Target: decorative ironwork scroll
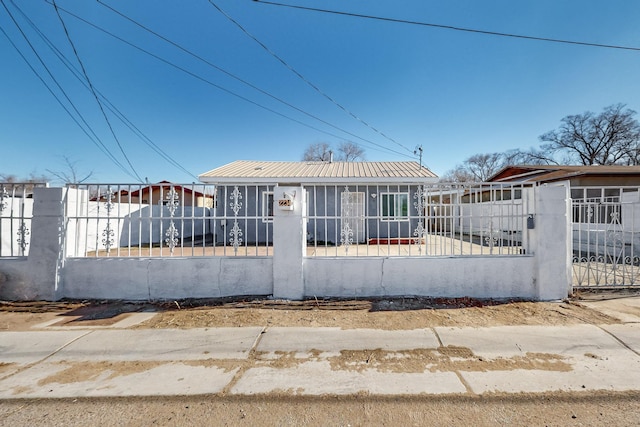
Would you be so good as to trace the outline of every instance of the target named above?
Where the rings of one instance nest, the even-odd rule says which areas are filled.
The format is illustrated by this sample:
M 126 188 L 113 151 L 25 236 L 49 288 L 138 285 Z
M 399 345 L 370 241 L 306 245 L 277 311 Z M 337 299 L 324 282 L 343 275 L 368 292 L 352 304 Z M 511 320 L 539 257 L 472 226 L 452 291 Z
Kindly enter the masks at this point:
M 7 206 L 7 202 L 6 199 L 10 198 L 9 197 L 9 194 L 4 186 L 3 185 L 0 189 L 0 215 Z
M 22 220 L 17 232 L 18 233 L 18 237 L 17 242 L 20 247 L 21 251 L 21 255 L 24 255 L 26 251 L 26 248 L 28 244 L 27 239 L 26 237 L 30 234 L 24 220 Z
M 166 206 L 169 212 L 170 218 L 170 223 L 169 227 L 165 233 L 166 238 L 165 242 L 169 248 L 171 254 L 173 254 L 175 248 L 178 244 L 179 233 L 175 225 L 174 221 L 175 213 L 179 204 L 179 195 L 175 190 L 173 186 L 171 186 L 169 192 L 167 193 L 165 198 L 166 202 Z
M 414 206 L 417 212 L 418 220 L 418 224 L 415 229 L 413 233 L 414 238 L 413 240 L 414 244 L 418 245 L 418 250 L 419 254 L 422 254 L 422 243 L 425 241 L 426 237 L 425 221 L 426 219 L 425 207 L 426 203 L 426 191 L 424 187 L 420 185 L 416 190 L 413 197 L 416 201 L 414 202 Z
M 111 227 L 111 226 L 110 222 L 107 222 L 107 226 L 105 228 L 102 233 L 103 239 L 102 238 L 102 243 L 108 255 L 110 252 L 111 248 L 114 244 L 114 235 L 115 235 L 114 231 Z
M 349 248 L 353 243 L 354 232 L 350 224 L 350 220 L 353 215 L 353 205 L 352 194 L 346 185 L 341 197 L 342 208 L 344 212 L 344 218 L 342 222 L 340 237 L 340 241 L 341 245 L 345 247 L 345 254 L 348 254 Z
M 242 244 L 242 240 L 243 232 L 239 225 L 238 219 L 238 215 L 242 207 L 242 195 L 238 187 L 239 186 L 235 186 L 230 196 L 231 204 L 230 202 L 230 207 L 234 214 L 234 224 L 229 234 L 230 236 L 230 242 L 234 249 L 234 254 L 237 254 L 238 248 Z
M 102 243 L 106 250 L 107 254 L 110 254 L 111 249 L 115 242 L 114 235 L 115 237 L 115 233 L 111 226 L 110 216 L 114 206 L 115 193 L 109 185 L 105 194 L 105 207 L 107 214 L 107 224 L 105 228 L 102 233 Z
M 494 247 L 498 246 L 500 234 L 498 231 L 493 228 L 493 220 L 489 220 L 487 223 L 488 227 L 487 226 L 488 230 L 484 237 L 484 243 L 489 247 L 490 253 L 494 253 L 493 252 Z

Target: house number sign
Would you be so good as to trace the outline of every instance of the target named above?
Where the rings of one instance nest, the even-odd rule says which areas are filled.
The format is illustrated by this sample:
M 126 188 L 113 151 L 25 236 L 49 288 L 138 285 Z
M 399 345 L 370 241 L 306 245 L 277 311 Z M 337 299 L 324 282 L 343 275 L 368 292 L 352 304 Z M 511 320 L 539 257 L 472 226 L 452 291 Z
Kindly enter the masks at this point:
M 280 210 L 293 210 L 293 200 L 286 198 L 284 199 L 279 199 L 278 202 L 278 206 Z

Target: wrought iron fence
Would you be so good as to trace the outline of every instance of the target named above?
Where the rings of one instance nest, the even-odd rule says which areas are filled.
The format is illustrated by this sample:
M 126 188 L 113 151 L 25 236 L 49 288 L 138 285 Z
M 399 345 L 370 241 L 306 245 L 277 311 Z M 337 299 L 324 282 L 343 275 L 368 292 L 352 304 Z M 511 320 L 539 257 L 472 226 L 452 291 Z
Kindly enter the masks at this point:
M 307 211 L 306 215 L 308 243 L 307 256 L 446 256 L 523 255 L 528 252 L 529 229 L 533 227 L 534 204 L 533 187 L 527 184 L 476 184 L 389 185 L 307 186 Z
M 138 184 L 104 184 L 70 185 L 82 191 L 78 195 L 78 200 L 67 206 L 67 240 L 66 249 L 69 256 L 107 257 L 112 256 L 190 256 L 203 255 L 209 241 L 209 211 L 213 201 L 213 196 L 204 185 L 177 185 L 168 183 L 146 185 Z
M 33 189 L 37 187 L 46 187 L 47 183 L 0 183 L 0 257 L 4 257 L 27 256 L 29 252 L 30 241 L 31 237 L 31 221 L 33 213 Z
M 440 256 L 523 255 L 528 252 L 528 225 L 535 211 L 532 186 L 495 184 L 373 185 L 306 185 L 306 210 L 303 214 L 307 239 L 307 256 Z M 67 257 L 251 256 L 273 256 L 273 184 L 241 185 L 219 185 L 158 183 L 154 184 L 97 184 L 73 186 L 82 190 L 81 199 L 67 207 L 66 245 Z
M 571 189 L 573 212 L 573 286 L 579 288 L 640 287 L 640 188 L 636 186 L 614 187 L 575 187 Z
M 71 185 L 80 190 L 80 200 L 67 206 L 66 249 L 68 257 L 183 257 L 206 256 L 267 256 L 272 255 L 270 229 L 270 219 L 262 213 L 263 204 L 262 199 L 266 193 L 258 186 L 236 186 L 232 189 L 202 184 L 179 184 L 163 182 L 156 184 L 101 184 Z M 266 240 L 258 240 L 254 237 L 264 228 L 262 223 L 266 223 Z

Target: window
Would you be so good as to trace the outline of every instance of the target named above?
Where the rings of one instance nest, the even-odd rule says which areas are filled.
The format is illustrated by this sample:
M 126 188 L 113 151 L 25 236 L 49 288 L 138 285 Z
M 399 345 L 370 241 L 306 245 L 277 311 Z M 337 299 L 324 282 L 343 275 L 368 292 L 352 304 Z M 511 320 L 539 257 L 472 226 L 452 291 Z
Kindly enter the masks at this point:
M 273 222 L 273 215 L 274 195 L 272 191 L 262 191 L 262 222 Z
M 381 204 L 382 220 L 388 221 L 397 220 L 408 220 L 409 210 L 409 193 L 383 193 L 381 196 Z

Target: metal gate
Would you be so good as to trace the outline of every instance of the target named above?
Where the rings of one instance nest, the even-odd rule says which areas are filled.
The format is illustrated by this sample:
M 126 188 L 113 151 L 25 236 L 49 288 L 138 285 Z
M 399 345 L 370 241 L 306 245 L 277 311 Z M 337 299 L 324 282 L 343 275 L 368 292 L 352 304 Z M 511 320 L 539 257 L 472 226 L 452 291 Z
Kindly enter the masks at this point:
M 571 191 L 572 203 L 572 214 L 573 284 L 574 288 L 615 288 L 640 287 L 640 187 L 573 187 Z

